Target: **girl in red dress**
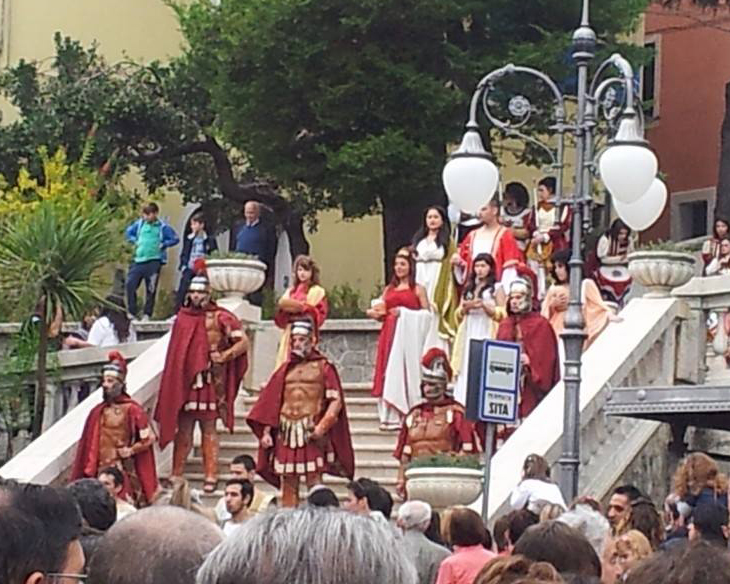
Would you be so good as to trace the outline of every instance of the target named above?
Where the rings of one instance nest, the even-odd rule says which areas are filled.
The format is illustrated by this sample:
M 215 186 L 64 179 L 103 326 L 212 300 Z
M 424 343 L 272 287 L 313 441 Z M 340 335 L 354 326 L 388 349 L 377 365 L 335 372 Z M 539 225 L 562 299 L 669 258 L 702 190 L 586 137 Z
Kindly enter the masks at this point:
M 275 324 L 283 330 L 282 337 L 279 344 L 275 366 L 277 368 L 289 359 L 291 321 L 307 312 L 313 319 L 316 325 L 315 330 L 319 331 L 327 317 L 328 305 L 325 289 L 320 285 L 320 271 L 318 266 L 310 256 L 300 255 L 294 260 L 292 277 L 293 285 L 285 291 L 278 303 L 274 319 Z M 315 346 L 318 340 L 314 338 Z
M 367 312 L 368 316 L 383 323 L 377 349 L 372 395 L 380 398 L 378 409 L 383 430 L 396 430 L 400 428 L 402 419 L 412 407 L 423 401 L 420 391 L 420 359 L 427 347 L 423 346 L 431 325 L 432 315 L 429 311 L 429 305 L 426 290 L 415 282 L 415 262 L 410 248 L 402 248 L 396 255 L 394 261 L 394 276 L 382 295 Z

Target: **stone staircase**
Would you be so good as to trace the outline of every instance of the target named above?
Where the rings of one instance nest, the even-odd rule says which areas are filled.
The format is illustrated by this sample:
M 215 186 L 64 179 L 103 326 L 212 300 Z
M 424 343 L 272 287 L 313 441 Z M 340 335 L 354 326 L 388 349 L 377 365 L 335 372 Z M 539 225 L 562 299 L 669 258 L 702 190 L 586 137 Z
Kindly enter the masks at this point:
M 355 454 L 356 469 L 355 476 L 373 478 L 395 495 L 398 464 L 392 455 L 397 439 L 397 433 L 380 431 L 377 410 L 377 399 L 370 396 L 371 383 L 344 383 L 345 400 Z M 219 427 L 220 435 L 219 481 L 218 490 L 213 494 L 203 496 L 207 504 L 214 504 L 223 493 L 224 482 L 229 476 L 228 467 L 234 457 L 241 454 L 248 454 L 256 458 L 258 443 L 245 421 L 246 414 L 256 401 L 257 396 L 251 391 L 251 395 L 238 397 L 236 408 L 236 421 L 233 434 L 228 433 L 222 426 Z M 203 480 L 201 451 L 197 438 L 196 445 L 186 465 L 186 476 L 194 488 L 201 489 Z M 341 498 L 346 497 L 346 479 L 325 475 L 324 482 Z M 257 477 L 255 486 L 266 492 L 274 493 L 275 489 Z M 302 486 L 302 497 L 306 488 Z

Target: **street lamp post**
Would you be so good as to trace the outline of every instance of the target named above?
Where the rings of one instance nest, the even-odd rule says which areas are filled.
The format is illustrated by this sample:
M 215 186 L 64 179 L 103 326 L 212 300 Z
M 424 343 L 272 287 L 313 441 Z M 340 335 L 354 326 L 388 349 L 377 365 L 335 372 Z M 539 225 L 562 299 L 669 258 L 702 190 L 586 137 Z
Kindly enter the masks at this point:
M 572 55 L 577 71 L 577 110 L 573 121 L 566 120 L 566 99 L 559 87 L 549 76 L 535 69 L 510 64 L 488 73 L 478 84 L 472 98 L 464 138 L 444 168 L 443 181 L 449 198 L 465 212 L 474 212 L 492 196 L 498 185 L 499 173 L 491 155 L 484 147 L 477 120 L 480 105 L 492 125 L 508 136 L 521 138 L 546 153 L 550 161 L 548 168 L 556 174 L 556 207 L 566 202 L 572 209 L 569 301 L 562 338 L 565 346 L 564 395 L 564 420 L 560 466 L 560 486 L 567 501 L 573 500 L 577 494 L 580 460 L 580 397 L 582 348 L 586 336 L 581 297 L 583 261 L 581 257 L 585 221 L 588 217 L 588 206 L 592 200 L 592 181 L 595 170 L 595 129 L 602 98 L 617 85 L 623 90 L 624 100 L 619 116 L 613 107 L 606 117 L 617 124 L 616 134 L 598 160 L 602 180 L 616 201 L 618 211 L 627 208 L 625 220 L 631 223 L 632 210 L 643 209 L 643 216 L 651 216 L 656 209 L 645 209 L 647 204 L 657 205 L 657 197 L 647 195 L 658 171 L 656 158 L 643 139 L 643 129 L 634 106 L 634 80 L 631 64 L 619 54 L 614 54 L 600 65 L 589 85 L 589 66 L 595 55 L 596 35 L 589 24 L 589 0 L 583 0 L 581 23 L 572 36 Z M 511 75 L 526 75 L 548 88 L 553 100 L 553 129 L 557 144 L 553 147 L 523 132 L 533 110 L 528 98 L 517 94 L 509 100 L 508 109 L 513 119 L 503 120 L 491 110 L 490 97 L 499 81 Z M 568 131 L 574 135 L 576 152 L 573 196 L 566 201 L 563 197 L 564 142 Z M 618 75 L 606 77 L 608 70 L 615 70 Z

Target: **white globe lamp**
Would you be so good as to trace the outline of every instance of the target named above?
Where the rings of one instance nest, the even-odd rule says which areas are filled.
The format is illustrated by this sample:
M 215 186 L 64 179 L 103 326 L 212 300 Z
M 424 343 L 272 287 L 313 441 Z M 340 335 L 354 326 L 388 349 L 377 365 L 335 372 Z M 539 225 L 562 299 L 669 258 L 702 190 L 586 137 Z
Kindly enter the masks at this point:
M 499 183 L 499 172 L 490 155 L 484 148 L 481 137 L 476 127 L 468 127 L 459 147 L 451 156 L 443 170 L 442 177 L 445 190 L 452 203 L 464 213 L 474 214 L 491 199 Z
M 655 178 L 646 193 L 636 201 L 632 203 L 626 204 L 616 199 L 613 202 L 618 215 L 624 223 L 633 230 L 638 232 L 647 229 L 653 225 L 661 215 L 666 205 L 668 194 L 666 185 L 660 179 Z
M 628 110 L 622 114 L 617 134 L 599 160 L 600 177 L 615 201 L 627 204 L 634 203 L 648 191 L 657 173 L 658 167 L 657 159 L 653 152 L 648 148 L 647 143 L 643 138 L 637 117 L 633 110 Z

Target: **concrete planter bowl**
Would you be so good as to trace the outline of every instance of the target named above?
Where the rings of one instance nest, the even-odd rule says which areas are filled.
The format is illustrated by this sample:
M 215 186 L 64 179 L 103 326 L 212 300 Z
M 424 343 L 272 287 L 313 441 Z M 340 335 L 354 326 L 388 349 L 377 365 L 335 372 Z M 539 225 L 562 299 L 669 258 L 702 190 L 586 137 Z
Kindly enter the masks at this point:
M 213 290 L 222 293 L 224 298 L 234 298 L 239 299 L 258 290 L 264 283 L 266 275 L 266 265 L 257 259 L 231 258 L 214 258 L 206 260 L 207 273 Z
M 642 285 L 647 291 L 643 297 L 658 298 L 668 297 L 672 289 L 686 284 L 694 275 L 696 259 L 690 253 L 658 250 L 646 250 L 631 253 L 628 257 L 629 262 L 628 269 L 632 279 Z
M 406 470 L 405 474 L 408 496 L 409 500 L 421 500 L 427 502 L 436 510 L 442 510 L 453 505 L 469 505 L 478 499 L 482 492 L 483 474 L 481 470 L 453 467 L 419 467 Z

